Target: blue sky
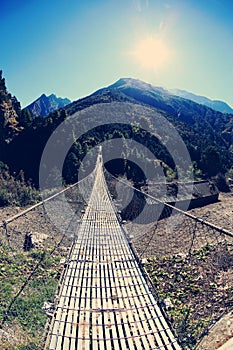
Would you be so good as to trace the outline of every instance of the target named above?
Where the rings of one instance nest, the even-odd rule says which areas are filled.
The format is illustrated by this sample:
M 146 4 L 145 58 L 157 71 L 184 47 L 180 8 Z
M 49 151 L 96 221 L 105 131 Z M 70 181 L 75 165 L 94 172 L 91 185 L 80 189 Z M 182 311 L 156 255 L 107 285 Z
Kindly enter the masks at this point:
M 232 19 L 233 1 L 207 0 L 94 0 L 89 1 L 67 0 L 50 1 L 46 0 L 0 0 L 1 36 L 0 66 L 6 79 L 8 90 L 20 100 L 22 107 L 28 104 L 44 93 L 49 94 L 53 93 L 74 100 L 87 95 L 100 88 L 111 84 L 121 77 L 129 77 L 141 79 L 154 85 L 169 88 L 179 88 L 214 99 L 221 99 L 233 106 L 233 23 Z

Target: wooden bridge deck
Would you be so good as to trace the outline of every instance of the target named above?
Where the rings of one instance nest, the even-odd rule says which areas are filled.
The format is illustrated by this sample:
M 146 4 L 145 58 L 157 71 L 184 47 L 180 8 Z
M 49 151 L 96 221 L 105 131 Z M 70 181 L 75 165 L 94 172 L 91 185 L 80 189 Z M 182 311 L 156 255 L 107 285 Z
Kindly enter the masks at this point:
M 181 350 L 158 306 L 154 297 L 150 291 L 118 220 L 107 189 L 102 169 L 102 160 L 100 154 L 96 166 L 96 177 L 92 193 L 78 232 L 77 239 L 73 247 L 60 290 L 59 300 L 57 304 L 48 338 L 46 349 L 53 350 L 123 350 L 127 349 L 134 350 L 158 349 L 163 350 Z

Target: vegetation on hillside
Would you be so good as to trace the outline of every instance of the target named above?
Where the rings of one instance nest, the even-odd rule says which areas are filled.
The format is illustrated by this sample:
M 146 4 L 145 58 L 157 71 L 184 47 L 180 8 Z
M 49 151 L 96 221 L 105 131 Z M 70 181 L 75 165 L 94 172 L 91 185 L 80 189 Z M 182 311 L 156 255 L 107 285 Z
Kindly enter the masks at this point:
M 25 180 L 23 171 L 20 171 L 17 176 L 13 176 L 10 174 L 8 166 L 0 162 L 0 207 L 10 205 L 25 206 L 33 204 L 40 199 L 39 193 L 31 184 L 31 183 Z

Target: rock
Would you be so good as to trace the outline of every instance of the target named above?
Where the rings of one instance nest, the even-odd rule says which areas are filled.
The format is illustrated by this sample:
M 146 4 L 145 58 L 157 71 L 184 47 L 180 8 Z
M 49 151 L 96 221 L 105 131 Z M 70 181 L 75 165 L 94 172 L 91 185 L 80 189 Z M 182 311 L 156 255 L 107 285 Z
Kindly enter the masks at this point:
M 32 233 L 30 232 L 31 233 L 26 233 L 23 247 L 24 251 L 30 251 L 33 247 L 34 249 L 34 245 L 32 241 Z
M 142 260 L 141 258 L 141 262 L 143 265 L 147 264 L 147 260 L 148 259 L 144 258 Z
M 172 303 L 170 298 L 166 298 L 165 300 L 164 298 L 164 303 L 166 310 L 169 310 L 173 308 L 173 303 Z
M 42 308 L 48 316 L 53 316 L 53 314 L 55 310 L 55 308 L 54 303 L 52 303 L 44 302 L 44 304 Z
M 65 265 L 66 263 L 66 258 L 61 258 L 60 263 L 61 265 Z
M 45 234 L 40 233 L 36 232 L 32 233 L 33 232 L 28 232 L 30 233 L 26 233 L 24 242 L 24 246 L 23 247 L 24 251 L 29 251 L 34 248 L 39 248 L 43 247 L 43 242 L 47 237 L 47 235 Z

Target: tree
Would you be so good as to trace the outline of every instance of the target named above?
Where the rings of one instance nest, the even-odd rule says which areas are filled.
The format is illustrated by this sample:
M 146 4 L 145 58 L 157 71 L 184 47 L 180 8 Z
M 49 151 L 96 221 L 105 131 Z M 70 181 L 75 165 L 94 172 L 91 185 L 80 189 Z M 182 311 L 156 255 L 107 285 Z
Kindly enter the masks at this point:
M 202 167 L 207 176 L 210 177 L 217 175 L 217 174 L 222 172 L 222 166 L 219 152 L 215 146 L 209 146 L 202 152 L 201 163 Z
M 28 109 L 24 109 L 21 111 L 20 120 L 19 120 L 21 125 L 26 128 L 31 126 L 32 125 L 33 117 L 31 111 Z
M 78 182 L 78 177 L 79 161 L 76 155 L 72 152 L 71 152 L 67 155 L 63 168 L 63 176 L 67 184 L 68 183 L 75 183 L 77 180 Z
M 227 176 L 231 178 L 232 180 L 233 178 L 233 165 L 229 170 L 227 174 Z

